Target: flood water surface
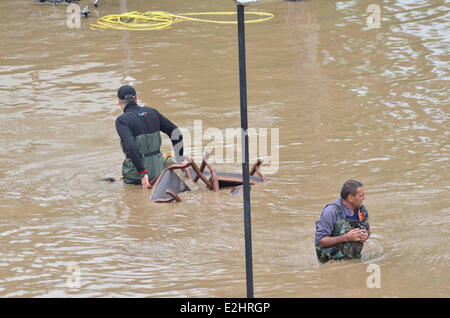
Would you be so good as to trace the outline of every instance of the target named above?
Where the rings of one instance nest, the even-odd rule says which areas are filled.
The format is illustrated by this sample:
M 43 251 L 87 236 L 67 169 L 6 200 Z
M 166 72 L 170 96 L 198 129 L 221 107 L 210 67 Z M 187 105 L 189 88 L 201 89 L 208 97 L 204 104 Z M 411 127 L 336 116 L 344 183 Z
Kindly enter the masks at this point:
M 113 121 L 121 112 L 116 99 L 116 90 L 123 84 L 135 85 L 141 105 L 154 107 L 193 137 L 185 139 L 186 152 L 200 159 L 212 140 L 204 136 L 195 144 L 194 128 L 223 132 L 223 152 L 240 146 L 226 141 L 226 128 L 240 128 L 237 39 L 236 26 L 195 22 L 176 23 L 169 29 L 154 31 L 89 30 L 96 17 L 120 12 L 157 10 L 175 12 L 236 11 L 234 1 L 222 0 L 213 2 L 168 0 L 163 2 L 107 0 L 75 29 L 67 28 L 66 5 L 19 0 L 0 2 L 1 12 L 8 12 L 8 19 L 1 19 L 0 60 L 0 215 L 0 297 L 246 297 L 243 200 L 224 189 L 215 194 L 200 184 L 187 183 L 194 190 L 180 195 L 184 202 L 160 205 L 149 203 L 149 193 L 136 186 L 96 181 L 102 177 L 120 177 L 123 158 Z M 448 97 L 449 1 L 344 1 L 312 0 L 299 2 L 262 1 L 245 9 L 274 13 L 272 21 L 246 25 L 249 126 L 267 131 L 268 152 L 255 154 L 266 158 L 261 170 L 268 173 L 268 183 L 252 187 L 251 198 L 254 279 L 255 297 L 449 297 L 449 102 Z M 319 265 L 314 251 L 314 226 L 324 206 L 337 198 L 344 180 L 357 179 L 364 183 L 372 233 L 363 250 L 362 259 Z M 218 171 L 240 171 L 237 153 L 234 161 L 213 163 Z M 381 20 L 375 26 L 367 9 L 370 4 L 378 6 Z M 171 150 L 169 138 L 164 136 L 163 152 Z

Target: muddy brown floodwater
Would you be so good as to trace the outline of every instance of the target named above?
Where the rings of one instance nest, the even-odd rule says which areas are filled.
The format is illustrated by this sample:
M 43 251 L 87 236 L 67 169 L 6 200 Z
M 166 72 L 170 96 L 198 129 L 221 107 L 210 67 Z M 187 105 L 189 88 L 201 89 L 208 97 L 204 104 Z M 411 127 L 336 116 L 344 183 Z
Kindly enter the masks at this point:
M 150 204 L 147 191 L 121 183 L 97 182 L 97 177 L 120 177 L 123 158 L 113 121 L 120 113 L 115 90 L 123 84 L 134 84 L 142 104 L 155 107 L 186 131 L 193 132 L 200 122 L 205 135 L 208 128 L 225 133 L 227 128 L 240 127 L 236 25 L 184 22 L 162 31 L 93 31 L 88 27 L 98 16 L 127 11 L 158 10 L 172 12 L 236 11 L 234 1 L 106 1 L 76 28 L 67 28 L 66 5 L 21 0 L 0 2 L 0 10 L 9 17 L 0 21 L 0 129 L 0 297 L 109 297 L 113 296 L 152 297 L 245 297 L 244 233 L 242 200 L 225 189 L 215 194 L 194 183 L 192 192 L 180 195 L 184 202 L 164 205 Z M 270 171 L 268 183 L 251 190 L 255 297 L 449 297 L 449 90 L 449 2 L 444 0 L 350 1 L 313 0 L 300 2 L 262 1 L 246 10 L 270 12 L 276 16 L 270 21 L 246 26 L 249 126 L 268 130 L 267 143 L 276 144 L 277 159 L 268 151 L 262 170 Z M 365 187 L 373 236 L 366 242 L 361 260 L 319 265 L 314 250 L 315 223 L 325 205 L 337 198 L 343 181 L 352 178 L 362 181 Z M 212 141 L 204 137 L 197 145 L 192 137 L 185 150 L 198 158 Z M 234 160 L 214 163 L 217 169 L 240 171 L 240 163 Z M 379 26 L 371 11 L 366 12 L 370 4 L 380 8 Z M 222 149 L 234 149 L 238 146 L 225 142 Z M 167 136 L 162 150 L 171 150 Z

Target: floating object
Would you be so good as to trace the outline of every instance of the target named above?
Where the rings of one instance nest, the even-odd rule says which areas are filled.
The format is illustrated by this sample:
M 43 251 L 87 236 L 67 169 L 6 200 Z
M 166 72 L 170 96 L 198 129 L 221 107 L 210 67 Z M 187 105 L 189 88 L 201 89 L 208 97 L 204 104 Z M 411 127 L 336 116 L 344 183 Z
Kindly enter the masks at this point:
M 198 179 L 202 177 L 208 181 L 203 180 L 208 186 L 212 190 L 217 191 L 221 188 L 228 187 L 235 187 L 239 186 L 243 184 L 243 173 L 225 172 L 218 172 L 207 162 L 211 154 L 210 153 L 206 153 L 201 164 L 200 168 L 195 169 L 196 165 L 193 162 L 193 168 L 190 173 L 191 173 L 191 177 L 194 182 L 197 182 Z M 262 162 L 259 158 L 256 163 L 252 167 L 249 173 L 250 177 L 249 179 L 250 185 L 261 183 L 266 181 L 266 177 L 262 174 L 259 168 Z M 204 169 L 208 168 L 209 172 Z M 254 176 L 255 172 L 258 176 Z M 206 178 L 209 176 L 209 179 Z
M 200 167 L 195 164 L 190 157 L 185 156 L 187 161 L 182 163 L 172 165 L 161 172 L 159 176 L 150 181 L 152 188 L 150 195 L 150 201 L 157 203 L 168 203 L 173 201 L 180 202 L 182 201 L 178 194 L 183 192 L 190 191 L 189 187 L 185 183 L 173 170 L 180 169 L 184 171 L 187 178 L 195 182 L 202 180 L 208 189 L 216 192 L 225 187 L 235 187 L 231 192 L 236 195 L 242 192 L 238 187 L 242 187 L 243 181 L 243 177 L 241 173 L 218 172 L 212 167 L 208 161 L 211 154 L 206 152 Z M 259 167 L 263 161 L 258 160 L 252 168 L 250 172 L 250 184 L 254 185 L 266 181 L 266 177 L 261 172 Z M 252 176 L 256 173 L 258 176 Z
M 100 6 L 100 1 L 99 0 L 95 0 L 94 3 L 94 5 L 96 8 Z M 104 0 L 102 0 L 101 3 L 102 6 L 104 2 Z
M 176 169 L 183 169 L 189 165 L 172 165 L 161 172 L 154 182 L 150 196 L 150 201 L 158 203 L 166 203 L 174 201 L 178 202 L 182 201 L 178 194 L 186 191 L 190 191 L 189 187 L 185 184 L 181 178 L 173 171 Z
M 52 6 L 56 6 L 57 3 L 67 2 L 66 3 L 78 2 L 81 0 L 39 0 L 40 3 L 49 2 L 53 3 L 52 4 Z
M 160 30 L 170 28 L 173 24 L 184 21 L 212 23 L 219 24 L 236 24 L 236 21 L 231 21 L 213 20 L 200 18 L 197 16 L 224 16 L 235 15 L 235 12 L 210 12 L 190 13 L 174 14 L 162 11 L 148 11 L 143 13 L 136 11 L 126 13 L 109 15 L 99 18 L 96 24 L 91 25 L 91 30 L 102 29 L 129 30 Z M 246 20 L 245 23 L 257 23 L 266 21 L 271 19 L 275 16 L 271 13 L 261 12 L 247 12 L 246 16 L 256 16 L 261 18 L 250 20 Z
M 77 3 L 81 0 L 37 0 L 41 3 L 47 2 L 51 2 L 52 4 L 52 6 L 56 6 L 57 3 L 63 3 L 61 2 L 72 3 Z M 84 15 L 84 17 L 89 17 L 87 16 L 91 13 L 87 4 L 80 12 L 81 15 Z M 96 8 L 98 5 L 98 1 L 94 1 L 94 6 L 97 2 Z
M 110 183 L 114 182 L 119 181 L 123 179 L 123 176 L 122 176 L 118 178 L 117 179 L 112 177 L 110 177 L 98 178 L 97 181 L 101 181 L 112 182 Z
M 88 16 L 90 13 L 89 6 L 85 6 L 80 12 L 80 14 L 86 16 L 84 17 L 88 17 Z

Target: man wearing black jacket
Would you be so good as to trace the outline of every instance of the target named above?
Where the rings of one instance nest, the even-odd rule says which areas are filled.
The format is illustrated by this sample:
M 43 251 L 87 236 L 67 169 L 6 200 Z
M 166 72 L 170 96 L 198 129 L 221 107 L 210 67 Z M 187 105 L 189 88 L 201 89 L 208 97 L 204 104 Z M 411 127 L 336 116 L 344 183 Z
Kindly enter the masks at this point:
M 120 137 L 121 145 L 122 149 L 126 156 L 122 166 L 122 173 L 124 182 L 128 184 L 142 184 L 143 188 L 145 189 L 150 187 L 149 181 L 158 176 L 163 169 L 171 164 L 175 163 L 172 157 L 164 157 L 160 151 L 161 141 L 160 131 L 168 135 L 171 139 L 177 162 L 183 161 L 183 145 L 181 133 L 177 126 L 161 114 L 156 109 L 149 107 L 142 107 L 137 104 L 137 96 L 133 87 L 127 85 L 121 87 L 118 91 L 118 101 L 124 113 L 117 118 L 115 123 L 117 131 Z

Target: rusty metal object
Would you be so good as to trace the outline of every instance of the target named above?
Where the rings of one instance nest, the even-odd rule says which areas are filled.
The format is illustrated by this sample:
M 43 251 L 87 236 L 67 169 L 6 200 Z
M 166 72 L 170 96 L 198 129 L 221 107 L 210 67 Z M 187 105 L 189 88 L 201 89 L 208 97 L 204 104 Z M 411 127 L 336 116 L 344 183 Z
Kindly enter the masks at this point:
M 199 167 L 190 159 L 192 164 L 192 168 L 191 175 L 193 175 L 192 180 L 195 182 L 201 179 L 206 183 L 211 190 L 217 191 L 223 187 L 237 186 L 242 185 L 243 181 L 243 177 L 241 173 L 225 172 L 219 172 L 214 169 L 208 161 L 211 153 L 206 153 L 203 159 L 201 166 Z M 261 171 L 259 167 L 263 163 L 259 158 L 256 163 L 252 167 L 250 171 L 250 179 L 249 181 L 251 185 L 264 182 L 268 180 Z M 253 176 L 256 172 L 257 176 Z M 207 167 L 209 171 L 205 170 Z M 209 179 L 206 178 L 209 176 Z
M 157 199 L 153 200 L 153 202 L 158 203 L 169 203 L 173 201 L 180 202 L 182 202 L 181 198 L 171 190 L 169 189 L 167 189 L 166 192 L 170 197 L 171 198 L 163 199 Z
M 227 187 L 234 187 L 231 191 L 232 194 L 238 194 L 242 193 L 243 177 L 241 173 L 223 172 L 218 172 L 208 161 L 212 153 L 206 152 L 201 164 L 199 168 L 194 161 L 189 156 L 185 156 L 186 160 L 185 162 L 172 165 L 163 170 L 159 176 L 150 181 L 152 188 L 150 196 L 150 200 L 157 203 L 180 202 L 182 201 L 178 194 L 185 191 L 190 191 L 189 187 L 181 179 L 177 174 L 172 171 L 179 169 L 185 172 L 187 178 L 197 182 L 200 178 L 209 189 L 217 192 L 220 188 Z M 258 159 L 252 167 L 250 171 L 250 185 L 253 185 L 264 182 L 268 179 L 261 172 L 260 168 L 262 161 Z
M 250 176 L 252 176 L 256 173 L 263 181 L 264 182 L 268 181 L 267 180 L 265 176 L 262 173 L 259 168 L 262 163 L 262 160 L 258 159 L 257 161 L 252 167 L 250 171 Z
M 196 175 L 193 178 L 193 182 L 197 182 L 199 178 L 205 183 L 210 190 L 218 191 L 218 187 L 216 187 L 216 185 L 214 181 L 212 182 L 206 178 L 203 171 L 208 164 L 208 169 L 210 169 L 211 173 L 213 169 L 207 162 L 207 158 L 209 158 L 210 154 L 211 153 L 207 153 L 204 157 L 200 169 L 190 157 L 186 156 L 185 157 L 190 164 L 192 168 Z

